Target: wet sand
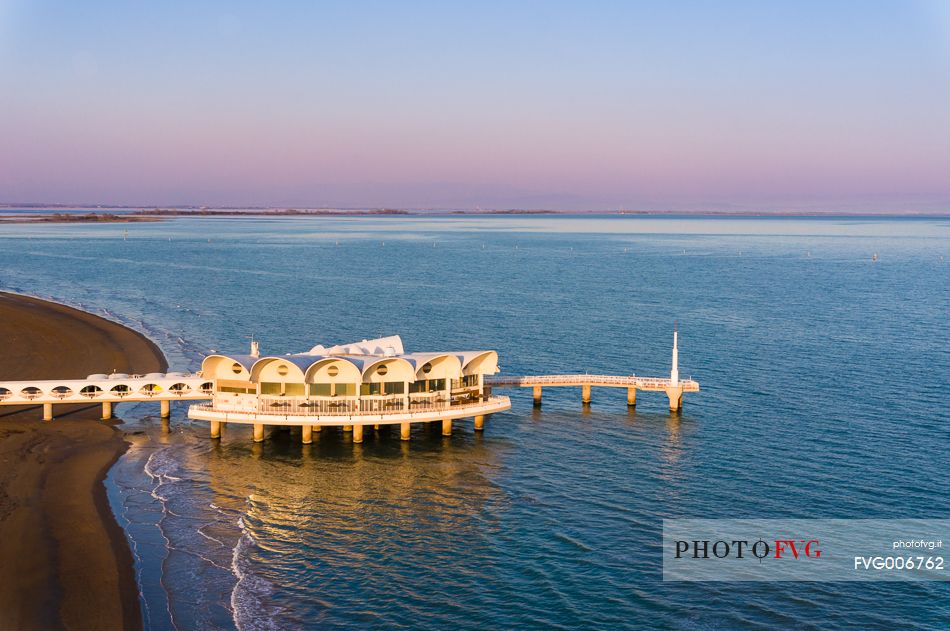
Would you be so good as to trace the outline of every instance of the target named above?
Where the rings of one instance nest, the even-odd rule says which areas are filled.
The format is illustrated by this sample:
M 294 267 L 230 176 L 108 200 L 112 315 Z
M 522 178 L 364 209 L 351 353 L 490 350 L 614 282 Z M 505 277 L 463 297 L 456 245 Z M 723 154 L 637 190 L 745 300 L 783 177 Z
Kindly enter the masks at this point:
M 128 446 L 114 423 L 102 423 L 100 405 L 54 405 L 55 421 L 43 423 L 41 406 L 0 407 L 0 625 L 1 629 L 140 629 L 141 616 L 132 558 L 123 532 L 112 514 L 102 481 L 110 467 Z M 141 373 L 166 370 L 166 361 L 157 347 L 141 334 L 88 313 L 46 301 L 0 292 L 0 379 L 80 378 L 92 373 L 112 372 Z

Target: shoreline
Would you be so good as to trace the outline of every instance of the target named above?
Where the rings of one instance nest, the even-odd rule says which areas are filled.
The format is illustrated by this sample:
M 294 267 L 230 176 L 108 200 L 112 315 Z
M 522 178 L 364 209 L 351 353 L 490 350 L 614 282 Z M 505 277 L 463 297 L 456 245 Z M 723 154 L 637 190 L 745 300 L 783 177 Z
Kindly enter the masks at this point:
M 39 406 L 1 407 L 0 417 L 0 582 L 9 587 L 0 593 L 0 626 L 7 628 L 114 628 L 137 629 L 142 627 L 139 593 L 132 554 L 125 533 L 112 512 L 104 482 L 110 468 L 130 446 L 116 423 L 101 423 L 99 405 L 57 406 L 55 421 L 43 423 Z M 167 370 L 166 360 L 156 345 L 144 335 L 101 317 L 59 303 L 0 291 L 0 341 L 5 351 L 0 358 L 0 378 L 77 378 L 98 371 L 146 372 Z

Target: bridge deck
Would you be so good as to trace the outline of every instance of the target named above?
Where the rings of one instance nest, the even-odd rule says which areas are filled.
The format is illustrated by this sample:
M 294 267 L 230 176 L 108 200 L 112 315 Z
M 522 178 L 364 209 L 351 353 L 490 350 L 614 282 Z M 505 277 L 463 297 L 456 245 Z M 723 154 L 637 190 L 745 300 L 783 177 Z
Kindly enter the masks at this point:
M 0 405 L 14 405 L 107 402 L 198 400 L 213 398 L 213 381 L 194 374 L 183 375 L 144 376 L 134 375 L 101 379 L 88 379 L 33 380 L 0 382 Z
M 532 387 L 536 386 L 549 387 L 568 386 L 581 387 L 585 386 L 631 388 L 647 391 L 664 391 L 677 386 L 682 387 L 683 392 L 698 392 L 700 388 L 699 383 L 691 379 L 681 380 L 675 385 L 670 379 L 653 377 L 604 375 L 573 374 L 563 375 L 505 376 L 490 376 L 485 378 L 485 384 L 496 388 L 511 387 Z

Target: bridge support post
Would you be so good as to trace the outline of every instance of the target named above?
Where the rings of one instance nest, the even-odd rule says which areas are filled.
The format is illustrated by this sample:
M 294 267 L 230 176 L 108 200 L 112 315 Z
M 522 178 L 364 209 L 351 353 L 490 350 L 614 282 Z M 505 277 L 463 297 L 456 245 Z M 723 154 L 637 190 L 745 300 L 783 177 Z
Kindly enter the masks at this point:
M 474 417 L 474 429 L 477 431 L 483 431 L 484 427 L 485 415 L 478 415 Z
M 400 437 L 402 441 L 406 441 L 410 440 L 410 432 L 411 428 L 410 423 L 404 422 L 400 424 Z
M 160 414 L 161 418 L 170 418 L 170 400 L 160 400 Z
M 363 443 L 363 424 L 356 424 L 352 426 L 352 439 L 354 443 Z
M 346 432 L 352 432 L 354 428 L 354 426 L 352 425 L 344 425 L 343 427 L 343 431 Z
M 670 407 L 670 411 L 677 412 L 682 409 L 682 403 L 683 389 L 680 385 L 679 387 L 669 387 L 665 389 L 667 395 L 669 399 Z
M 112 402 L 104 401 L 102 404 L 102 413 L 101 420 L 106 421 L 112 419 Z
M 312 425 L 302 425 L 302 444 L 312 444 Z
M 442 419 L 442 436 L 451 436 L 452 432 L 452 419 Z
M 629 387 L 627 395 L 627 405 L 630 407 L 636 407 L 636 401 L 637 391 L 636 387 Z
M 253 426 L 253 439 L 255 443 L 263 442 L 264 438 L 264 428 L 263 424 L 259 423 L 255 423 Z
M 534 407 L 540 407 L 542 402 L 542 386 L 536 384 L 533 388 L 533 401 Z
M 591 386 L 588 382 L 588 384 L 582 384 L 582 402 L 589 405 L 591 401 Z
M 220 439 L 221 435 L 221 421 L 210 421 L 210 437 L 213 439 Z
M 53 403 L 43 403 L 43 421 L 53 421 Z

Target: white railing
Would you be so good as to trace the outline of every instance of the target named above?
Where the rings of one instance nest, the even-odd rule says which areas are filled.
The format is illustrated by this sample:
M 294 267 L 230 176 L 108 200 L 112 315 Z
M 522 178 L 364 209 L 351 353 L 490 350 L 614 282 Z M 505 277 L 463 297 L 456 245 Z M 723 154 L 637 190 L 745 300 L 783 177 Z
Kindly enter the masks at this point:
M 191 406 L 195 409 L 199 410 L 285 416 L 377 416 L 381 414 L 400 414 L 427 413 L 443 411 L 456 411 L 481 407 L 492 401 L 506 399 L 505 397 L 488 397 L 465 403 L 458 402 L 450 404 L 444 401 L 430 402 L 412 401 L 407 409 L 400 400 L 394 401 L 344 401 L 340 402 L 307 400 L 302 399 L 296 400 L 281 398 L 269 398 L 261 397 L 257 406 L 248 406 L 237 403 L 230 405 L 226 401 L 218 401 L 210 405 L 202 404 Z M 387 403 L 383 406 L 373 405 L 377 403 Z

